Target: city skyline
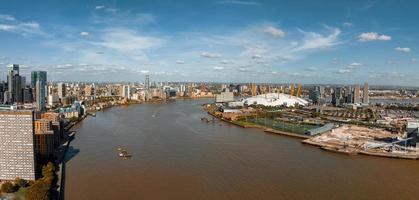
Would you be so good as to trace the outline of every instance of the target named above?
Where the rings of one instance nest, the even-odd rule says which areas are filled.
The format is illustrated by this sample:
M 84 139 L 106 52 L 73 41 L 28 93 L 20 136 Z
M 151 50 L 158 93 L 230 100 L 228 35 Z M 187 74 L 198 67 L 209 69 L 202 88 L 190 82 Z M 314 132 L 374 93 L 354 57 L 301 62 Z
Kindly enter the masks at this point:
M 419 56 L 416 49 L 419 43 L 415 37 L 419 32 L 414 19 L 419 17 L 415 10 L 419 7 L 419 3 L 400 4 L 396 1 L 337 2 L 324 1 L 314 4 L 309 1 L 290 2 L 262 1 L 211 1 L 207 2 L 183 1 L 179 3 L 161 1 L 123 2 L 119 1 L 99 2 L 48 2 L 48 5 L 23 1 L 9 1 L 0 8 L 0 79 L 5 80 L 9 64 L 20 64 L 22 75 L 28 77 L 31 71 L 48 71 L 49 81 L 143 81 L 146 74 L 159 81 L 269 82 L 292 82 L 328 84 L 332 83 L 351 84 L 367 82 L 371 85 L 392 85 L 417 86 L 419 79 L 413 75 L 419 64 L 416 60 Z

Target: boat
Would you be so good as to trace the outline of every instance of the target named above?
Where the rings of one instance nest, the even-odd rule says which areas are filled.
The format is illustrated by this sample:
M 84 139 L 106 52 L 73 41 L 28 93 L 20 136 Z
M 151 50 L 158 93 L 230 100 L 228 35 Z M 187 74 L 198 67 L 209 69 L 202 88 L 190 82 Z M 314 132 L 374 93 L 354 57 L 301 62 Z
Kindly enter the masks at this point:
M 128 158 L 129 158 L 133 156 L 127 152 L 124 148 L 120 147 L 117 149 L 119 151 L 118 154 L 119 157 Z

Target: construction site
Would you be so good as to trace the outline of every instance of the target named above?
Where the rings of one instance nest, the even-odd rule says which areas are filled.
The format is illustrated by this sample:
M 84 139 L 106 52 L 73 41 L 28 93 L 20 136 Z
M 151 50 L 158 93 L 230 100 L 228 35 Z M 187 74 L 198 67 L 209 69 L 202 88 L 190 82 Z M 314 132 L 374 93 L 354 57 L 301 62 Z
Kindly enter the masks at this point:
M 412 159 L 418 159 L 419 153 L 418 149 L 410 145 L 409 141 L 414 138 L 407 138 L 403 139 L 403 134 L 397 134 L 384 130 L 376 128 L 370 128 L 353 125 L 341 125 L 341 126 L 319 135 L 302 141 L 303 143 L 318 146 L 322 149 L 342 153 L 354 155 L 357 154 L 369 155 L 386 157 Z

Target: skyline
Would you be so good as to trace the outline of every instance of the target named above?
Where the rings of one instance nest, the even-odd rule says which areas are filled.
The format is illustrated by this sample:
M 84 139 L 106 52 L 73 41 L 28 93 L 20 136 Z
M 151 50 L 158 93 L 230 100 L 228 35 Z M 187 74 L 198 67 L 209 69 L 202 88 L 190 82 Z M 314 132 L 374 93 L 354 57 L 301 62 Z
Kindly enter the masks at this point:
M 400 4 L 396 1 L 337 2 L 323 1 L 313 4 L 308 1 L 291 2 L 225 0 L 227 1 L 184 1 L 177 3 L 162 1 L 147 1 L 135 2 L 131 1 L 87 2 L 78 1 L 64 2 L 46 1 L 41 5 L 27 1 L 3 1 L 0 10 L 0 80 L 5 80 L 8 65 L 16 63 L 21 65 L 21 74 L 28 77 L 29 73 L 36 70 L 47 70 L 50 81 L 141 81 L 147 73 L 155 80 L 160 81 L 267 82 L 300 82 L 304 84 L 324 84 L 337 83 L 348 84 L 368 82 L 373 85 L 389 85 L 418 86 L 419 78 L 413 75 L 419 67 L 417 50 L 419 29 L 414 20 L 419 17 L 419 13 L 415 12 L 419 7 L 419 3 Z

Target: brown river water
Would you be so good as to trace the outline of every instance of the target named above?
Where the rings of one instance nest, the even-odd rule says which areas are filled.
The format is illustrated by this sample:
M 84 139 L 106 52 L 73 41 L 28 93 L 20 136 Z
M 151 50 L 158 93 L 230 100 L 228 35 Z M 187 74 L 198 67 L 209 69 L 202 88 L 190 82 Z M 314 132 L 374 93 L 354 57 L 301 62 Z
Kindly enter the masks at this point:
M 75 127 L 77 131 L 76 139 L 72 142 L 66 169 L 65 200 L 144 199 L 182 199 L 202 200 L 223 199 L 336 199 L 419 199 L 419 161 L 403 160 L 362 156 L 351 156 L 323 151 L 318 148 L 302 144 L 299 139 L 265 133 L 259 129 L 245 129 L 219 121 L 207 123 L 200 120 L 201 117 L 210 117 L 200 108 L 202 104 L 213 100 L 178 100 L 162 104 L 147 104 L 116 107 L 97 113 L 97 117 L 89 117 Z M 122 159 L 117 156 L 117 149 L 120 145 L 124 147 L 134 156 L 129 159 Z

